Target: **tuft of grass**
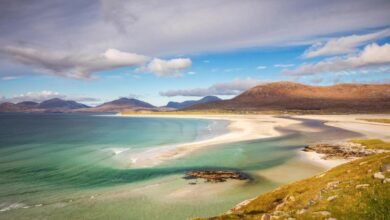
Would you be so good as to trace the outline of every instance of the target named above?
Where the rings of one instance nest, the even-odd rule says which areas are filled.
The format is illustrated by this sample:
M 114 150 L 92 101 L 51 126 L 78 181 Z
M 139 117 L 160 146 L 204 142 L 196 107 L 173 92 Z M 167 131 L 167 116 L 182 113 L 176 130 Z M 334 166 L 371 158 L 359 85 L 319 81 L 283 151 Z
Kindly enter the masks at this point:
M 390 150 L 390 142 L 386 142 L 382 140 L 378 139 L 355 139 L 350 141 L 353 143 L 357 143 L 360 144 L 364 146 L 368 149 L 379 149 Z
M 212 220 L 247 219 L 260 219 L 265 212 L 274 216 L 276 209 L 287 214 L 278 219 L 286 219 L 290 217 L 297 219 L 326 219 L 330 217 L 338 219 L 347 219 L 351 220 L 366 219 L 386 220 L 390 215 L 390 190 L 389 183 L 383 183 L 383 180 L 373 178 L 373 174 L 379 172 L 381 165 L 390 163 L 390 153 L 383 153 L 365 157 L 334 168 L 319 175 L 280 187 L 271 192 L 259 196 L 247 204 L 241 207 L 232 214 L 223 214 L 219 216 L 208 218 Z M 330 216 L 323 216 L 317 213 L 321 211 L 326 211 L 330 213 Z M 361 184 L 368 184 L 368 187 L 358 188 L 355 187 Z M 336 196 L 335 200 L 327 201 L 330 196 Z M 386 177 L 390 178 L 390 172 L 386 172 Z M 328 187 L 333 183 L 337 182 L 334 187 Z M 299 214 L 299 210 L 305 210 Z
M 383 118 L 375 119 L 362 118 L 358 118 L 358 120 L 362 120 L 366 121 L 371 122 L 383 123 L 390 124 L 390 119 Z

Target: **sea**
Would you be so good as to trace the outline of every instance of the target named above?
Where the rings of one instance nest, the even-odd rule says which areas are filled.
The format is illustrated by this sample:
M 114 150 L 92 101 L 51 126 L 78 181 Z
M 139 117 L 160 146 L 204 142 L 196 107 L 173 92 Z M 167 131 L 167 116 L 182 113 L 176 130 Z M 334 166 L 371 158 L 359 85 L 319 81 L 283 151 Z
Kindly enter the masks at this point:
M 228 132 L 228 121 L 207 119 L 120 117 L 113 114 L 69 113 L 1 113 L 0 118 L 0 219 L 137 219 L 189 219 L 197 217 L 207 217 L 224 213 L 238 203 L 274 189 L 284 184 L 323 172 L 326 168 L 308 161 L 302 155 L 302 148 L 311 143 L 329 139 L 335 140 L 358 136 L 355 133 L 327 126 L 320 121 L 302 120 L 303 125 L 313 130 L 298 132 L 288 128 L 278 128 L 283 135 L 277 137 L 209 146 L 195 151 L 187 155 L 148 167 L 137 167 L 132 165 L 135 159 L 130 156 L 162 147 L 171 146 L 212 138 Z M 237 171 L 250 175 L 250 181 L 231 180 L 221 183 L 211 183 L 200 180 L 187 180 L 183 178 L 187 171 L 208 169 Z

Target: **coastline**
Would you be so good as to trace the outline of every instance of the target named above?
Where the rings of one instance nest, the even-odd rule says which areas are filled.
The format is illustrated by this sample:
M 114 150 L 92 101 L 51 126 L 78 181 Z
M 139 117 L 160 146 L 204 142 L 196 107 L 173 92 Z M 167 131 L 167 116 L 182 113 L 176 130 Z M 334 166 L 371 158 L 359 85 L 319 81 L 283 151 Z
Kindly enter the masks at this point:
M 294 131 L 315 132 L 315 129 L 310 128 L 303 126 L 301 121 L 295 119 L 307 119 L 324 121 L 325 126 L 326 125 L 351 131 L 358 133 L 365 138 L 379 138 L 385 140 L 390 140 L 390 125 L 381 123 L 358 120 L 360 118 L 390 118 L 388 115 L 298 115 L 294 115 L 289 118 L 281 118 L 276 115 L 257 115 L 213 114 L 122 114 L 118 114 L 119 117 L 141 117 L 164 118 L 183 118 L 219 120 L 224 120 L 229 121 L 228 129 L 228 133 L 223 134 L 209 139 L 169 146 L 162 146 L 158 148 L 154 148 L 142 153 L 130 157 L 129 161 L 132 161 L 131 167 L 151 167 L 162 163 L 166 161 L 179 158 L 187 155 L 197 150 L 203 149 L 209 146 L 228 143 L 276 137 L 284 134 L 276 128 L 281 128 L 292 127 Z M 354 159 L 327 160 L 320 157 L 323 155 L 313 152 L 298 152 L 298 158 L 309 163 L 328 169 L 353 160 Z
M 284 134 L 276 129 L 279 127 L 285 127 L 296 124 L 300 124 L 301 122 L 292 119 L 280 118 L 270 115 L 209 115 L 205 114 L 199 115 L 182 115 L 178 114 L 162 115 L 157 114 L 153 115 L 141 114 L 118 114 L 117 117 L 135 117 L 170 118 L 182 118 L 220 120 L 224 120 L 229 121 L 228 132 L 224 134 L 204 140 L 169 146 L 161 146 L 157 148 L 153 148 L 147 151 L 132 155 L 129 161 L 132 161 L 131 167 L 151 167 L 162 163 L 166 161 L 182 157 L 189 154 L 194 151 L 202 149 L 209 146 L 214 145 L 229 143 L 252 140 L 266 138 L 277 137 Z

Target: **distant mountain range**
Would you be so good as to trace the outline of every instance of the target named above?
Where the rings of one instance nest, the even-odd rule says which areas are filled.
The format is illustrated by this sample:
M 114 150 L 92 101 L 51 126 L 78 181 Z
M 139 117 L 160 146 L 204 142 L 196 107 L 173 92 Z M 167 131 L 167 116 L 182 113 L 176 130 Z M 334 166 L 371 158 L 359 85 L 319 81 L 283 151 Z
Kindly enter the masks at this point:
M 85 108 L 91 108 L 88 106 L 74 101 L 68 100 L 63 100 L 58 98 L 54 98 L 42 102 L 40 103 L 29 101 L 20 102 L 16 104 L 8 102 L 0 104 L 0 112 L 47 112 L 68 111 Z
M 309 111 L 342 112 L 390 112 L 390 84 L 340 84 L 329 86 L 313 86 L 290 82 L 276 82 L 274 83 L 262 84 L 248 90 L 232 99 L 202 104 L 193 105 L 187 110 L 222 110 L 245 111 L 266 111 L 270 110 L 293 111 Z
M 182 109 L 187 108 L 194 105 L 199 104 L 207 103 L 216 101 L 220 101 L 221 99 L 215 96 L 207 96 L 199 100 L 190 100 L 182 102 L 169 102 L 166 106 L 167 108 Z
M 16 104 L 8 102 L 0 104 L 0 112 L 119 112 L 125 110 L 137 110 L 144 109 L 151 110 L 157 108 L 150 104 L 136 99 L 122 98 L 109 102 L 107 102 L 95 107 L 91 107 L 74 101 L 68 100 L 64 100 L 57 98 L 53 98 L 40 103 L 29 101 L 20 102 Z
M 102 104 L 95 107 L 91 107 L 74 101 L 68 100 L 64 100 L 57 98 L 47 100 L 40 103 L 31 101 L 27 101 L 16 103 L 16 104 L 8 102 L 0 104 L 0 112 L 110 112 L 133 111 L 166 111 L 180 109 L 196 104 L 203 103 L 212 102 L 210 101 L 221 100 L 217 97 L 213 96 L 208 96 L 196 101 L 186 101 L 181 103 L 177 102 L 169 102 L 167 106 L 161 107 L 157 107 L 146 102 L 137 99 L 131 98 L 122 98 L 108 102 Z
M 214 96 L 207 96 L 199 100 L 193 100 L 181 102 L 169 102 L 165 107 L 157 107 L 137 99 L 129 98 L 121 98 L 113 101 L 107 102 L 95 107 L 91 107 L 71 100 L 64 100 L 56 98 L 44 101 L 40 103 L 30 101 L 26 101 L 15 104 L 8 102 L 0 104 L 0 112 L 110 112 L 135 111 L 203 110 L 251 111 L 295 111 L 302 112 L 351 113 L 390 112 L 390 84 L 341 84 L 329 86 L 313 86 L 290 82 L 276 82 L 274 83 L 262 84 L 248 90 L 230 100 L 222 100 Z

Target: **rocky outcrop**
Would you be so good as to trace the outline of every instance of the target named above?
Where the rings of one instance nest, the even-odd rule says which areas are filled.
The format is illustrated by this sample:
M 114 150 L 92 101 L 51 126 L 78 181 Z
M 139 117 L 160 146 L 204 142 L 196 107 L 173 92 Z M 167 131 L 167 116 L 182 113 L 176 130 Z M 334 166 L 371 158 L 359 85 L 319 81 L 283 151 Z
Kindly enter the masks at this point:
M 347 143 L 327 144 L 322 143 L 320 144 L 315 144 L 307 146 L 303 149 L 303 151 L 308 152 L 317 152 L 315 153 L 323 154 L 322 159 L 349 159 L 353 158 L 362 157 L 378 153 L 386 152 L 386 150 L 374 149 L 367 149 L 362 145 L 357 143 L 345 142 Z
M 224 182 L 229 179 L 244 180 L 248 180 L 249 176 L 243 173 L 235 171 L 220 171 L 208 170 L 204 170 L 202 171 L 190 171 L 186 173 L 184 179 L 190 180 L 191 179 L 203 179 L 207 182 Z

